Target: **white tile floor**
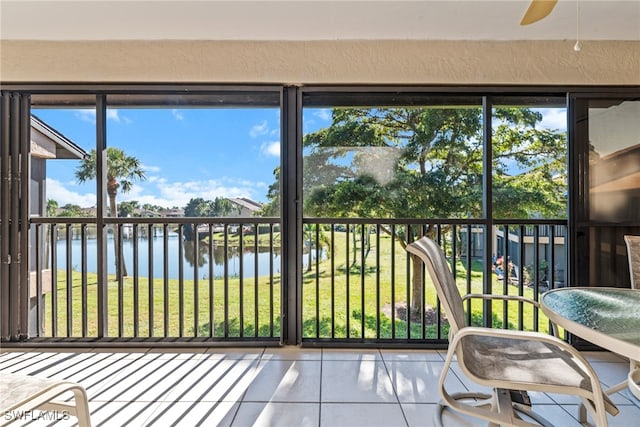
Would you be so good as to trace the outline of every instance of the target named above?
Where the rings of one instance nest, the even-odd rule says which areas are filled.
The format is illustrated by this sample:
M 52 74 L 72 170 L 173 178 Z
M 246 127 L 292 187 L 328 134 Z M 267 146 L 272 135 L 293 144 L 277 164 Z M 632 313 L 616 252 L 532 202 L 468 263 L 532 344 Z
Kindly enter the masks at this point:
M 0 352 L 0 372 L 16 372 L 71 380 L 83 384 L 89 394 L 92 422 L 97 426 L 167 426 L 172 425 L 197 426 L 308 426 L 325 427 L 432 426 L 439 399 L 437 384 L 444 361 L 444 353 L 435 351 L 306 349 L 289 348 L 166 350 L 120 350 L 98 349 L 76 350 L 34 349 L 5 349 Z M 577 400 L 572 397 L 535 393 L 531 396 L 537 411 L 558 426 L 577 426 Z M 585 353 L 606 387 L 621 381 L 628 371 L 628 362 L 611 353 Z M 640 403 L 626 390 L 612 397 L 621 410 L 618 416 L 608 418 L 611 426 L 640 426 Z M 487 424 L 447 411 L 444 426 L 474 426 Z M 448 388 L 454 391 L 473 386 L 457 369 L 449 377 Z M 51 425 L 51 421 L 19 422 L 14 425 Z M 60 420 L 55 425 L 74 425 L 72 420 Z

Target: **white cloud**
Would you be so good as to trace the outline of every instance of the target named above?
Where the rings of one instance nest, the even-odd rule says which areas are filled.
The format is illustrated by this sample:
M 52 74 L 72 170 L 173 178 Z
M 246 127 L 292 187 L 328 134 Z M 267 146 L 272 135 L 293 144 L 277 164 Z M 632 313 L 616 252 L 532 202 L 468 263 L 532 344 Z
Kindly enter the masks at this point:
M 257 186 L 255 182 L 245 181 L 237 181 L 230 179 L 224 179 L 220 180 L 214 180 L 194 181 L 165 183 L 157 186 L 160 193 L 160 197 L 168 201 L 169 206 L 185 206 L 191 198 L 200 197 L 209 200 L 213 200 L 217 197 L 226 197 L 230 198 L 239 197 L 250 197 L 254 196 Z
M 265 155 L 277 157 L 281 156 L 280 155 L 280 141 L 272 141 L 270 142 L 264 142 L 260 147 L 260 152 Z
M 328 109 L 324 108 L 326 109 L 319 109 L 313 112 L 313 115 L 325 121 L 330 121 L 332 117 L 332 109 Z
M 544 109 L 538 110 L 543 114 L 543 118 L 539 125 L 542 128 L 565 131 L 567 127 L 567 112 L 565 108 L 551 108 L 549 109 Z
M 135 200 L 142 204 L 148 203 L 165 207 L 185 206 L 191 198 L 202 198 L 213 201 L 216 197 L 225 197 L 229 198 L 242 197 L 256 198 L 259 189 L 263 189 L 267 187 L 266 183 L 232 178 L 175 182 L 169 182 L 164 178 L 154 177 L 146 181 L 134 184 L 129 193 L 117 195 L 119 201 Z
M 140 167 L 146 172 L 151 172 L 156 173 L 161 171 L 161 168 L 162 167 L 150 165 L 144 164 Z
M 117 109 L 107 109 L 106 115 L 108 120 L 110 119 L 117 122 L 121 122 L 120 121 L 119 113 Z
M 96 111 L 94 110 L 76 110 L 74 115 L 82 121 L 88 122 L 94 124 L 96 123 Z
M 75 110 L 75 116 L 82 121 L 88 122 L 94 124 L 96 123 L 96 109 L 82 109 L 80 110 Z M 121 121 L 119 114 L 119 110 L 115 109 L 107 109 L 106 116 L 107 120 L 111 120 L 117 122 Z M 125 117 L 124 119 L 125 123 L 131 123 L 132 121 Z
M 164 184 L 167 182 L 167 179 L 163 177 L 153 177 L 153 181 L 151 182 L 157 182 L 157 185 Z
M 171 112 L 173 116 L 176 120 L 180 121 L 184 120 L 184 114 L 178 110 L 176 109 L 172 109 Z
M 59 206 L 63 206 L 67 204 L 71 204 L 78 205 L 82 207 L 91 207 L 96 205 L 97 198 L 95 193 L 80 194 L 79 192 L 71 191 L 61 182 L 52 178 L 46 178 L 46 198 L 57 201 Z
M 190 199 L 199 197 L 209 200 L 213 200 L 217 197 L 233 198 L 238 197 L 246 197 L 258 200 L 260 191 L 267 187 L 267 183 L 231 178 L 227 178 L 197 181 L 168 182 L 166 178 L 154 176 L 143 182 L 134 183 L 129 192 L 125 193 L 120 192 L 117 198 L 118 202 L 135 200 L 142 204 L 148 203 L 169 208 L 175 206 L 184 207 Z M 96 205 L 97 201 L 95 193 L 82 194 L 78 192 L 69 190 L 70 184 L 66 184 L 49 177 L 46 182 L 47 188 L 47 199 L 56 200 L 60 206 L 67 204 L 74 204 L 83 207 L 91 207 Z
M 253 126 L 250 131 L 249 134 L 252 138 L 255 138 L 259 136 L 268 134 L 269 132 L 268 124 L 266 120 L 265 120 L 258 124 Z

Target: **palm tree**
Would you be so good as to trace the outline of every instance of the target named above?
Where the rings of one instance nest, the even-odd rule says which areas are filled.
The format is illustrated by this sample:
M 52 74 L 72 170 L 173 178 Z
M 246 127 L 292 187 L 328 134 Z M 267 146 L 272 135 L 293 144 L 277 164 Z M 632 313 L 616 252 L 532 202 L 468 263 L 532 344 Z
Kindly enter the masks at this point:
M 46 216 L 51 217 L 53 217 L 57 215 L 57 211 L 59 207 L 59 205 L 57 201 L 52 199 L 47 199 L 46 212 Z
M 303 249 L 303 251 L 308 250 L 307 254 L 308 258 L 308 263 L 306 272 L 312 271 L 313 265 L 313 251 L 317 249 L 317 250 L 321 251 L 325 248 L 329 248 L 330 244 L 329 240 L 323 228 L 316 224 L 303 224 L 303 234 L 305 246 L 309 245 Z M 315 241 L 317 232 L 319 241 Z M 320 258 L 315 261 L 320 263 Z
M 145 176 L 140 162 L 137 158 L 127 155 L 120 149 L 113 147 L 109 147 L 106 151 L 107 156 L 106 175 L 106 189 L 109 201 L 109 212 L 111 217 L 117 217 L 117 207 L 116 198 L 119 190 L 125 193 L 131 190 L 134 180 L 144 180 Z M 76 177 L 79 182 L 84 182 L 96 178 L 96 150 L 91 150 L 88 157 L 84 158 L 75 173 Z M 127 275 L 126 266 L 123 258 L 116 255 L 116 272 L 117 277 L 123 277 Z M 117 227 L 113 225 L 114 247 L 114 253 L 117 253 L 117 248 L 118 236 Z M 117 262 L 117 258 L 121 258 L 121 263 Z

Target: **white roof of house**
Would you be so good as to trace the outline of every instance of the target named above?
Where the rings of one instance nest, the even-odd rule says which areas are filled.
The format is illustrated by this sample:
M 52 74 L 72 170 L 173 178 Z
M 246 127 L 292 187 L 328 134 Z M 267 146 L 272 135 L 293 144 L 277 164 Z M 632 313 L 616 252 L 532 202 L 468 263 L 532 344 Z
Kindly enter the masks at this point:
M 50 140 L 55 143 L 56 149 L 56 158 L 61 159 L 82 159 L 87 156 L 87 152 L 61 133 L 40 119 L 36 116 L 32 114 L 31 117 L 31 127 L 41 133 Z
M 250 210 L 254 211 L 258 210 L 262 208 L 262 204 L 260 203 L 247 198 L 231 198 L 229 200 L 236 204 L 246 208 Z

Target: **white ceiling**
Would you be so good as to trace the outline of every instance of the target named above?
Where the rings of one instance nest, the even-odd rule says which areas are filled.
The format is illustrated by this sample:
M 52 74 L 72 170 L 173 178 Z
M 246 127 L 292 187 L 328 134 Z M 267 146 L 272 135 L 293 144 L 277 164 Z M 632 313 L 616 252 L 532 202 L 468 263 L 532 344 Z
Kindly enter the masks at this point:
M 290 0 L 286 1 L 262 0 L 140 0 L 136 1 L 114 0 L 63 1 L 59 0 L 0 0 L 0 37 L 5 40 L 300 40 L 369 40 L 374 39 L 445 40 L 572 40 L 576 38 L 576 0 L 560 0 L 550 16 L 530 26 L 522 27 L 519 22 L 530 0 L 412 0 L 408 1 L 356 0 Z M 586 40 L 640 40 L 640 0 L 579 0 L 580 38 Z

